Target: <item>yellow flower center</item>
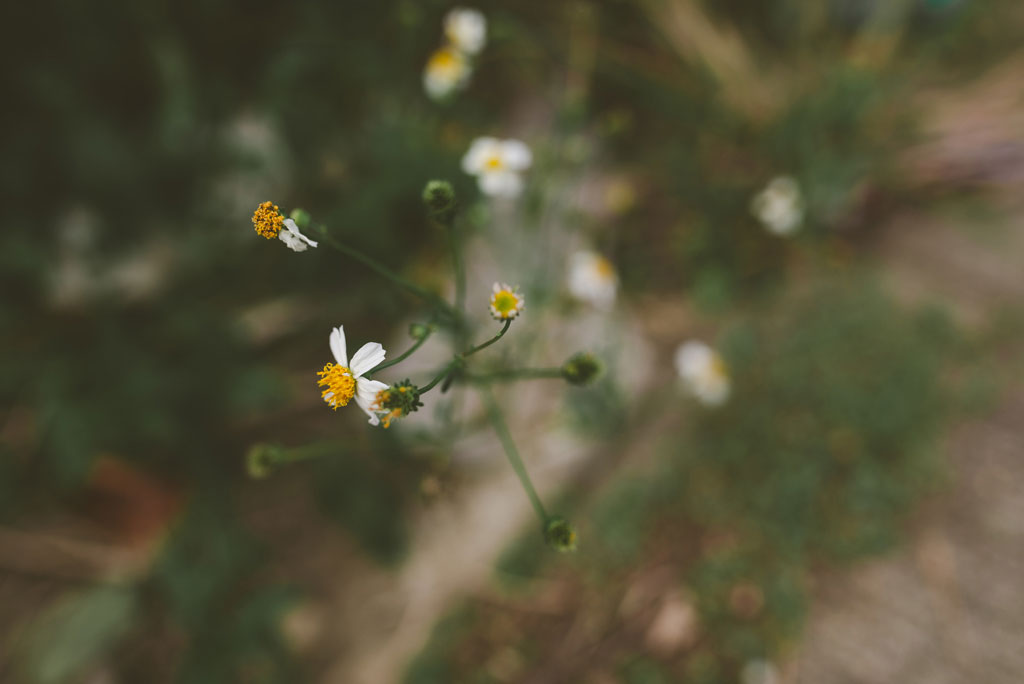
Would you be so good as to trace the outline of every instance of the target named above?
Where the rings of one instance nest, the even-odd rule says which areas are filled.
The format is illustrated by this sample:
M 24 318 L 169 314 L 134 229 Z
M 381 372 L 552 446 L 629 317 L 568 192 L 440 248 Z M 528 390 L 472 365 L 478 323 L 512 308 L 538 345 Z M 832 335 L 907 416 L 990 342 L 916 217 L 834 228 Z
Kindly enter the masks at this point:
M 710 376 L 717 379 L 722 378 L 726 378 L 728 374 L 727 368 L 722 358 L 717 354 L 715 354 L 710 363 L 709 370 Z
M 615 271 L 613 266 L 609 260 L 603 257 L 597 257 L 595 264 L 595 270 L 600 277 L 605 280 L 612 280 L 615 276 Z
M 432 55 L 428 63 L 428 70 L 436 72 L 445 77 L 451 77 L 462 69 L 463 65 L 462 60 L 457 53 L 450 49 L 445 48 L 437 51 Z
M 266 201 L 259 205 L 255 211 L 252 220 L 255 229 L 257 233 L 268 239 L 277 237 L 283 225 L 284 217 L 280 214 L 278 206 L 269 201 Z
M 329 362 L 324 366 L 323 370 L 316 372 L 319 377 L 318 386 L 324 387 L 321 394 L 323 399 L 335 410 L 340 406 L 346 406 L 355 394 L 356 383 L 349 368 Z
M 496 155 L 492 155 L 484 161 L 484 168 L 490 171 L 494 171 L 499 170 L 503 167 L 503 163 L 500 157 Z
M 492 312 L 500 319 L 506 319 L 513 318 L 518 314 L 521 303 L 520 297 L 514 292 L 510 290 L 503 289 L 493 295 L 491 303 L 492 307 Z

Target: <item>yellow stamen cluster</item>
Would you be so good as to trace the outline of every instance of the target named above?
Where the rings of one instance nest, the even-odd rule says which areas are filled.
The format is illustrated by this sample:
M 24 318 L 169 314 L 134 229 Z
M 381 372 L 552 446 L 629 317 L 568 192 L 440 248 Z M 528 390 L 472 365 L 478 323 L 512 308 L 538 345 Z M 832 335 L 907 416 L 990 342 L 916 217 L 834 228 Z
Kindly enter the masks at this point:
M 503 166 L 503 162 L 500 156 L 494 155 L 487 158 L 484 163 L 484 167 L 489 170 L 493 171 L 500 170 Z
M 514 319 L 521 311 L 524 305 L 524 298 L 513 289 L 506 285 L 496 288 L 491 298 L 490 305 L 492 316 L 499 320 L 507 320 Z
M 266 201 L 259 205 L 255 211 L 252 220 L 256 232 L 267 239 L 271 239 L 278 236 L 283 226 L 284 218 L 280 213 L 278 206 L 269 201 Z
M 318 386 L 325 387 L 321 394 L 322 398 L 335 410 L 340 406 L 346 406 L 354 396 L 356 383 L 348 367 L 343 366 L 328 362 L 321 371 L 316 372 L 319 377 Z
M 456 78 L 465 67 L 465 61 L 460 54 L 449 48 L 441 48 L 433 53 L 428 63 L 427 69 L 438 74 L 439 76 L 449 78 Z

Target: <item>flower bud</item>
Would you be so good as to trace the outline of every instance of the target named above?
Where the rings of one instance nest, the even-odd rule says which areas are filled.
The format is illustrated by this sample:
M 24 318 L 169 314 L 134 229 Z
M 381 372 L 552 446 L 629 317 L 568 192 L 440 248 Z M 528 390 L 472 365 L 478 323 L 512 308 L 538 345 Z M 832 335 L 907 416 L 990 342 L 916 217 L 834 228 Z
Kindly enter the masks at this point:
M 422 340 L 432 333 L 431 326 L 420 323 L 411 323 L 408 331 L 410 338 L 417 341 Z
M 310 214 L 306 211 L 302 209 L 296 208 L 290 212 L 290 218 L 295 222 L 299 229 L 304 230 L 308 228 L 311 220 Z
M 371 409 L 376 412 L 380 418 L 384 428 L 388 428 L 392 420 L 408 415 L 424 405 L 420 400 L 420 391 L 409 379 L 405 379 L 379 392 Z
M 422 197 L 430 217 L 435 220 L 446 225 L 451 223 L 456 207 L 456 199 L 453 187 L 448 181 L 438 180 L 432 180 L 425 186 Z
M 259 443 L 250 447 L 246 457 L 246 469 L 249 476 L 255 479 L 264 479 L 272 473 L 277 463 L 282 460 L 283 450 L 279 445 Z
M 561 367 L 562 376 L 568 383 L 576 385 L 587 385 L 596 380 L 603 372 L 604 368 L 601 360 L 591 354 L 584 352 L 579 352 L 568 359 Z
M 570 552 L 575 551 L 576 547 L 577 535 L 574 527 L 564 518 L 559 516 L 555 516 L 548 519 L 544 529 L 545 540 L 548 545 L 557 551 L 562 552 Z

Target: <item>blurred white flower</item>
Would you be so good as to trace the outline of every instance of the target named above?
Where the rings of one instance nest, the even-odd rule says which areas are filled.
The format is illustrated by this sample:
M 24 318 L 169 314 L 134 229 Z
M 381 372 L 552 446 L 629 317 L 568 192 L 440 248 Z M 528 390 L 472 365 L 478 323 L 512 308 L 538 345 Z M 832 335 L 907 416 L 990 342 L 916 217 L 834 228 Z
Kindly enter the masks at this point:
M 482 137 L 475 139 L 462 160 L 462 168 L 466 173 L 477 176 L 479 186 L 482 192 L 490 196 L 511 198 L 519 196 L 523 188 L 522 172 L 529 168 L 532 163 L 532 152 L 522 141 L 512 139 L 502 140 L 491 137 Z
M 781 680 L 781 676 L 777 667 L 772 663 L 766 660 L 760 659 L 756 659 L 747 662 L 742 669 L 741 674 L 741 684 L 780 684 Z
M 618 279 L 615 269 L 608 259 L 599 254 L 589 251 L 578 251 L 570 255 L 568 277 L 568 288 L 573 297 L 601 309 L 610 309 L 617 295 Z
M 726 367 L 720 355 L 708 345 L 699 341 L 688 341 L 677 348 L 675 355 L 675 365 L 678 373 L 691 393 L 705 406 L 718 406 L 725 402 L 730 392 L 730 381 Z
M 278 235 L 279 239 L 285 243 L 289 248 L 296 252 L 301 252 L 305 251 L 310 247 L 317 247 L 318 243 L 310 239 L 301 233 L 294 220 L 290 218 L 286 218 L 283 222 L 283 226 Z
M 477 55 L 486 43 L 486 20 L 483 14 L 478 10 L 465 8 L 454 8 L 446 14 L 444 21 L 444 32 L 451 45 L 457 50 L 466 55 Z
M 771 232 L 778 235 L 791 235 L 803 222 L 804 208 L 800 189 L 796 180 L 789 176 L 779 176 L 770 181 L 766 187 L 754 197 L 751 203 L 751 211 L 765 226 Z
M 471 67 L 467 58 L 459 51 L 450 47 L 443 47 L 434 52 L 431 56 L 424 71 L 423 78 L 424 89 L 431 98 L 436 100 L 445 98 L 456 90 L 465 86 L 471 73 Z
M 494 282 L 493 291 L 490 301 L 490 308 L 492 316 L 499 320 L 509 320 L 513 319 L 523 310 L 525 302 L 524 297 L 518 293 L 517 289 L 506 284 Z
M 332 330 L 329 340 L 330 347 L 337 363 L 326 363 L 323 370 L 316 372 L 319 377 L 318 386 L 323 387 L 322 398 L 335 410 L 340 406 L 346 406 L 354 397 L 357 404 L 369 417 L 370 425 L 378 425 L 380 420 L 373 408 L 379 392 L 388 389 L 388 385 L 379 381 L 367 379 L 362 376 L 385 360 L 386 352 L 380 343 L 368 342 L 361 347 L 352 358 L 350 363 L 347 353 L 346 337 L 342 325 Z

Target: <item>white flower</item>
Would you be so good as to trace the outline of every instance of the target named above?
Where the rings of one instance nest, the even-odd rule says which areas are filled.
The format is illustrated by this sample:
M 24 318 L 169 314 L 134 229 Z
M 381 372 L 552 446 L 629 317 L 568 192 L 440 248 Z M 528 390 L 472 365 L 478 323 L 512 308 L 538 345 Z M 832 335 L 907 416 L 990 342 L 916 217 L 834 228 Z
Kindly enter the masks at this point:
M 490 299 L 490 308 L 492 316 L 499 320 L 510 320 L 515 318 L 522 312 L 525 302 L 524 297 L 518 292 L 518 288 L 514 288 L 506 284 L 495 282 L 492 289 L 492 295 Z
M 569 262 L 568 288 L 573 297 L 601 309 L 610 309 L 617 295 L 618 280 L 616 272 L 609 260 L 599 254 L 589 251 L 578 251 L 571 255 Z
M 361 347 L 349 361 L 347 354 L 346 339 L 342 325 L 332 330 L 329 340 L 331 350 L 337 363 L 328 363 L 317 374 L 320 378 L 317 385 L 323 387 L 322 398 L 335 410 L 340 406 L 346 406 L 353 397 L 357 404 L 368 416 L 371 425 L 378 425 L 380 420 L 377 414 L 372 408 L 376 401 L 379 392 L 389 388 L 385 383 L 362 377 L 385 359 L 386 353 L 381 344 L 374 342 L 368 342 Z
M 777 667 L 769 661 L 761 659 L 756 659 L 747 662 L 742 669 L 741 674 L 741 684 L 780 684 L 781 680 L 781 676 Z
M 444 47 L 434 52 L 431 56 L 424 71 L 423 80 L 424 87 L 428 95 L 433 99 L 437 100 L 445 98 L 456 90 L 468 84 L 471 68 L 469 61 L 462 53 L 450 47 Z
M 466 173 L 477 176 L 480 189 L 485 195 L 511 198 L 520 195 L 523 187 L 522 172 L 532 165 L 532 152 L 523 142 L 511 139 L 501 140 L 491 137 L 482 137 L 475 139 L 462 160 L 462 168 Z
M 486 43 L 486 19 L 480 11 L 474 9 L 460 8 L 454 8 L 446 14 L 444 21 L 444 32 L 451 45 L 461 52 L 467 55 L 477 55 Z
M 300 232 L 294 220 L 290 218 L 286 218 L 283 222 L 283 227 L 278 236 L 289 248 L 296 252 L 301 252 L 305 251 L 310 247 L 317 247 L 318 243 L 308 238 Z
M 679 375 L 696 398 L 706 406 L 718 406 L 725 402 L 730 392 L 730 380 L 724 363 L 718 353 L 705 343 L 697 341 L 688 341 L 677 348 L 675 355 L 675 365 Z
M 779 176 L 770 181 L 766 187 L 754 197 L 751 203 L 751 211 L 765 226 L 771 232 L 778 235 L 790 235 L 802 224 L 804 211 L 800 189 L 796 180 L 788 176 Z

